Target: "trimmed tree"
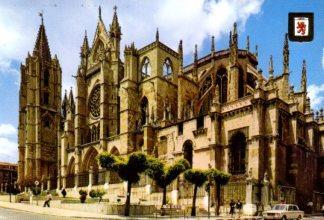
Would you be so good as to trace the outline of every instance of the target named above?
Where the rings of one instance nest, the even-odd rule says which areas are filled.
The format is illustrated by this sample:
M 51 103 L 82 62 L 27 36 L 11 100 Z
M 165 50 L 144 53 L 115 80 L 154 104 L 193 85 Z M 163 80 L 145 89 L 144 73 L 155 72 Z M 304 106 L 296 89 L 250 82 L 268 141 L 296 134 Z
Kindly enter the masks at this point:
M 103 153 L 98 156 L 99 161 L 101 166 L 109 170 L 117 172 L 120 178 L 127 182 L 127 194 L 125 206 L 125 210 L 124 215 L 129 216 L 130 207 L 131 189 L 133 183 L 137 183 L 140 179 L 140 174 L 144 172 L 147 168 L 147 157 L 144 153 L 136 152 L 129 155 L 126 159 L 121 157 L 115 156 L 111 154 L 107 153 Z
M 212 169 L 209 169 L 208 174 L 213 181 L 215 182 L 216 190 L 216 197 L 217 201 L 216 210 L 216 215 L 219 215 L 220 202 L 221 192 L 221 188 L 222 186 L 227 184 L 231 176 L 230 174 L 224 172 L 214 168 L 210 168 Z
M 193 199 L 192 203 L 191 216 L 196 216 L 196 201 L 197 191 L 198 187 L 201 187 L 206 182 L 207 178 L 207 172 L 202 170 L 196 169 L 190 169 L 186 171 L 185 170 L 184 176 L 186 180 L 194 185 L 194 190 Z
M 167 165 L 162 161 L 157 158 L 151 157 L 149 158 L 148 159 L 148 167 L 146 171 L 146 173 L 150 178 L 154 180 L 157 186 L 163 189 L 163 194 L 162 205 L 161 207 L 166 204 L 166 200 L 167 186 L 171 184 L 178 176 L 190 167 L 188 161 L 184 159 L 180 159 L 176 161 L 172 164 L 171 165 Z M 162 215 L 164 215 L 164 211 L 162 211 Z

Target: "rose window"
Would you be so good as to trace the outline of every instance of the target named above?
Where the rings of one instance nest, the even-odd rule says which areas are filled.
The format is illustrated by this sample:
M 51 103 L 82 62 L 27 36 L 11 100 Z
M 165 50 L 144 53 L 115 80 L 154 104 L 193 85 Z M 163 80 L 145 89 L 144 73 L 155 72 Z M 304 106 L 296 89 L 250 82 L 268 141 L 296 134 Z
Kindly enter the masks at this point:
M 99 117 L 100 115 L 100 86 L 96 86 L 92 91 L 90 96 L 89 103 L 89 108 L 90 112 L 93 117 Z

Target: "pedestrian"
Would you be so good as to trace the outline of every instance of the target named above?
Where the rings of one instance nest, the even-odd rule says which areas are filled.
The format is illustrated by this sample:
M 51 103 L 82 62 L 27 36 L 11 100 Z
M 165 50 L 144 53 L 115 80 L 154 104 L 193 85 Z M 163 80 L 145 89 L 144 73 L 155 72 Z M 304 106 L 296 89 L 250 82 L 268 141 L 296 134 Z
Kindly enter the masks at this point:
M 64 199 L 66 197 L 67 193 L 64 187 L 61 192 Z
M 232 199 L 230 203 L 230 215 L 234 216 L 232 215 L 234 215 L 235 207 L 235 203 L 233 199 Z
M 47 207 L 45 206 L 50 207 L 50 201 L 52 200 L 52 196 L 49 191 L 48 193 L 47 191 L 46 199 L 44 203 L 43 207 Z
M 238 211 L 239 218 L 240 218 L 243 205 L 239 199 L 237 203 L 236 202 L 236 207 Z

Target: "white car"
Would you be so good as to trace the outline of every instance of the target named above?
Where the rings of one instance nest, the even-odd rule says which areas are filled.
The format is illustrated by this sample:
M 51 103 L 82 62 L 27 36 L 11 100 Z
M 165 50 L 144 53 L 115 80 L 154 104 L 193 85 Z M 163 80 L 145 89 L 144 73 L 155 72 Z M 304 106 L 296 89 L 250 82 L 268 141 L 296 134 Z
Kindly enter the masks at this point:
M 280 219 L 284 220 L 291 219 L 302 219 L 304 216 L 304 212 L 300 210 L 299 209 L 297 205 L 291 204 L 277 204 L 270 210 L 263 213 L 264 220 L 265 219 Z

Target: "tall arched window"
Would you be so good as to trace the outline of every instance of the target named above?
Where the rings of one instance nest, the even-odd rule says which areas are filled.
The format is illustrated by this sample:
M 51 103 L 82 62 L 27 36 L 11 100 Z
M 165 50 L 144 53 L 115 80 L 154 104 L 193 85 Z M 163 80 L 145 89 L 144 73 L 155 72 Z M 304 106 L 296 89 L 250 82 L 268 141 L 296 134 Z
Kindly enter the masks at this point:
M 144 59 L 141 70 L 143 78 L 144 77 L 146 77 L 151 75 L 151 66 L 150 61 L 147 57 L 145 58 Z
M 186 140 L 183 146 L 183 153 L 184 159 L 186 159 L 189 163 L 191 168 L 193 164 L 193 144 L 191 140 L 187 140 L 187 142 Z
M 141 103 L 140 108 L 141 106 L 141 125 L 145 125 L 146 123 L 148 112 L 148 101 L 146 97 L 143 97 Z
M 163 76 L 167 76 L 172 74 L 172 67 L 171 62 L 169 58 L 165 58 L 167 59 L 164 61 L 163 68 Z
M 229 146 L 230 144 L 230 162 L 229 167 L 230 173 L 235 174 L 244 174 L 246 171 L 246 167 L 245 163 L 246 159 L 246 145 L 247 145 L 246 141 L 246 137 L 244 133 L 240 131 L 236 132 L 231 136 Z
M 49 71 L 47 68 L 44 72 L 44 86 L 48 86 L 49 84 Z
M 226 103 L 227 101 L 227 81 L 228 83 L 227 74 L 227 70 L 224 68 L 222 68 L 218 70 L 216 74 L 216 84 L 218 84 L 219 90 L 220 100 L 218 100 L 222 103 Z

